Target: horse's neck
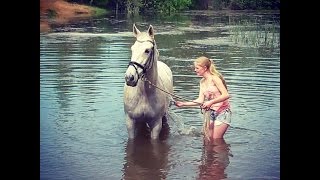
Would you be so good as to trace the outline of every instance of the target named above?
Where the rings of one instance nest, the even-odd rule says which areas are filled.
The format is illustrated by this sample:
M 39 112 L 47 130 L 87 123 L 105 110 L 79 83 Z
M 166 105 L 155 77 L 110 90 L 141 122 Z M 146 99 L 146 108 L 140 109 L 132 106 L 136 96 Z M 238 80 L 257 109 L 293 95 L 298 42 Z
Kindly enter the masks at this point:
M 158 79 L 158 71 L 157 62 L 157 58 L 155 58 L 153 62 L 152 68 L 146 73 L 146 78 L 153 83 L 156 83 Z
M 154 60 L 152 66 L 152 68 L 147 71 L 145 75 L 146 81 L 140 81 L 141 90 L 143 90 L 147 92 L 153 92 L 156 87 L 155 87 L 149 84 L 152 83 L 153 85 L 157 85 L 158 79 L 158 69 L 157 64 L 158 58 L 155 54 Z

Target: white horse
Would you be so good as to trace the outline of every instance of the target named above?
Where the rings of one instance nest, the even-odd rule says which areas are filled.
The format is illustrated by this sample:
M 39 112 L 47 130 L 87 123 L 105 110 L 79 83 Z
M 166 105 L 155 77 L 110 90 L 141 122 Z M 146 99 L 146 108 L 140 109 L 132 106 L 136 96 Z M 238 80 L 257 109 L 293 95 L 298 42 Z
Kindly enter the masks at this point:
M 173 81 L 172 72 L 166 64 L 158 60 L 159 56 L 154 35 L 154 30 L 151 24 L 146 32 L 140 32 L 133 23 L 133 33 L 136 38 L 135 43 L 131 46 L 132 56 L 125 74 L 124 97 L 124 108 L 126 119 L 126 123 L 129 139 L 135 138 L 137 134 L 144 126 L 150 130 L 150 135 L 152 139 L 158 139 L 160 131 L 162 130 L 163 123 L 167 123 L 167 115 L 172 97 L 168 94 L 173 92 Z

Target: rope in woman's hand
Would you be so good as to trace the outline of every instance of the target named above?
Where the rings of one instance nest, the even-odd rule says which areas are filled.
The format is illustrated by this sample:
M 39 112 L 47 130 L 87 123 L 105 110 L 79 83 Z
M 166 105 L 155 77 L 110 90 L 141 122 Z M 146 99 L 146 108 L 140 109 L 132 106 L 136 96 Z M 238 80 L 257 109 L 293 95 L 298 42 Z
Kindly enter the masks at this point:
M 142 80 L 149 83 L 149 84 L 162 91 L 168 94 L 181 100 L 188 101 L 195 103 L 199 105 L 200 105 L 200 109 L 202 110 L 203 103 L 195 102 L 197 101 L 190 100 L 186 98 L 181 97 L 169 92 L 162 89 L 157 86 L 150 81 L 146 78 L 145 77 L 141 77 L 141 81 Z M 171 99 L 170 106 L 173 104 L 176 105 L 176 101 L 173 100 L 173 102 Z

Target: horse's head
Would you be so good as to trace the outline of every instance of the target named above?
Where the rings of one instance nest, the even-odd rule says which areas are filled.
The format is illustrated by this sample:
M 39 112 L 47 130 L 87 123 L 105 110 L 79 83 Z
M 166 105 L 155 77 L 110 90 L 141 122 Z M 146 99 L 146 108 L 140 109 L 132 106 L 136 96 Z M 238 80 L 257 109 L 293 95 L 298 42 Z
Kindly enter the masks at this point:
M 135 25 L 134 23 L 133 26 L 133 33 L 136 38 L 136 42 L 132 45 L 131 49 L 132 53 L 131 60 L 129 63 L 128 67 L 125 74 L 125 80 L 127 85 L 133 87 L 137 85 L 139 78 L 143 76 L 146 72 L 151 69 L 155 60 L 155 53 L 157 53 L 156 46 L 154 38 L 154 31 L 152 26 L 151 24 L 146 32 L 140 32 Z

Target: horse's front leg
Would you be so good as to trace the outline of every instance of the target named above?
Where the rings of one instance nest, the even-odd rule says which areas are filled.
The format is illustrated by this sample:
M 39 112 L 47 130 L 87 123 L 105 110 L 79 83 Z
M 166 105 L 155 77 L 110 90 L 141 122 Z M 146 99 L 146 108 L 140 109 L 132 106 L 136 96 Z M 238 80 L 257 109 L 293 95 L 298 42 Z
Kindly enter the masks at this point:
M 162 118 L 158 118 L 160 119 L 156 120 L 152 127 L 153 127 L 151 131 L 151 139 L 158 139 L 159 137 L 160 132 L 162 128 Z
M 126 125 L 128 134 L 128 138 L 131 139 L 133 139 L 135 136 L 135 125 L 133 119 L 131 119 L 127 114 L 126 117 Z

